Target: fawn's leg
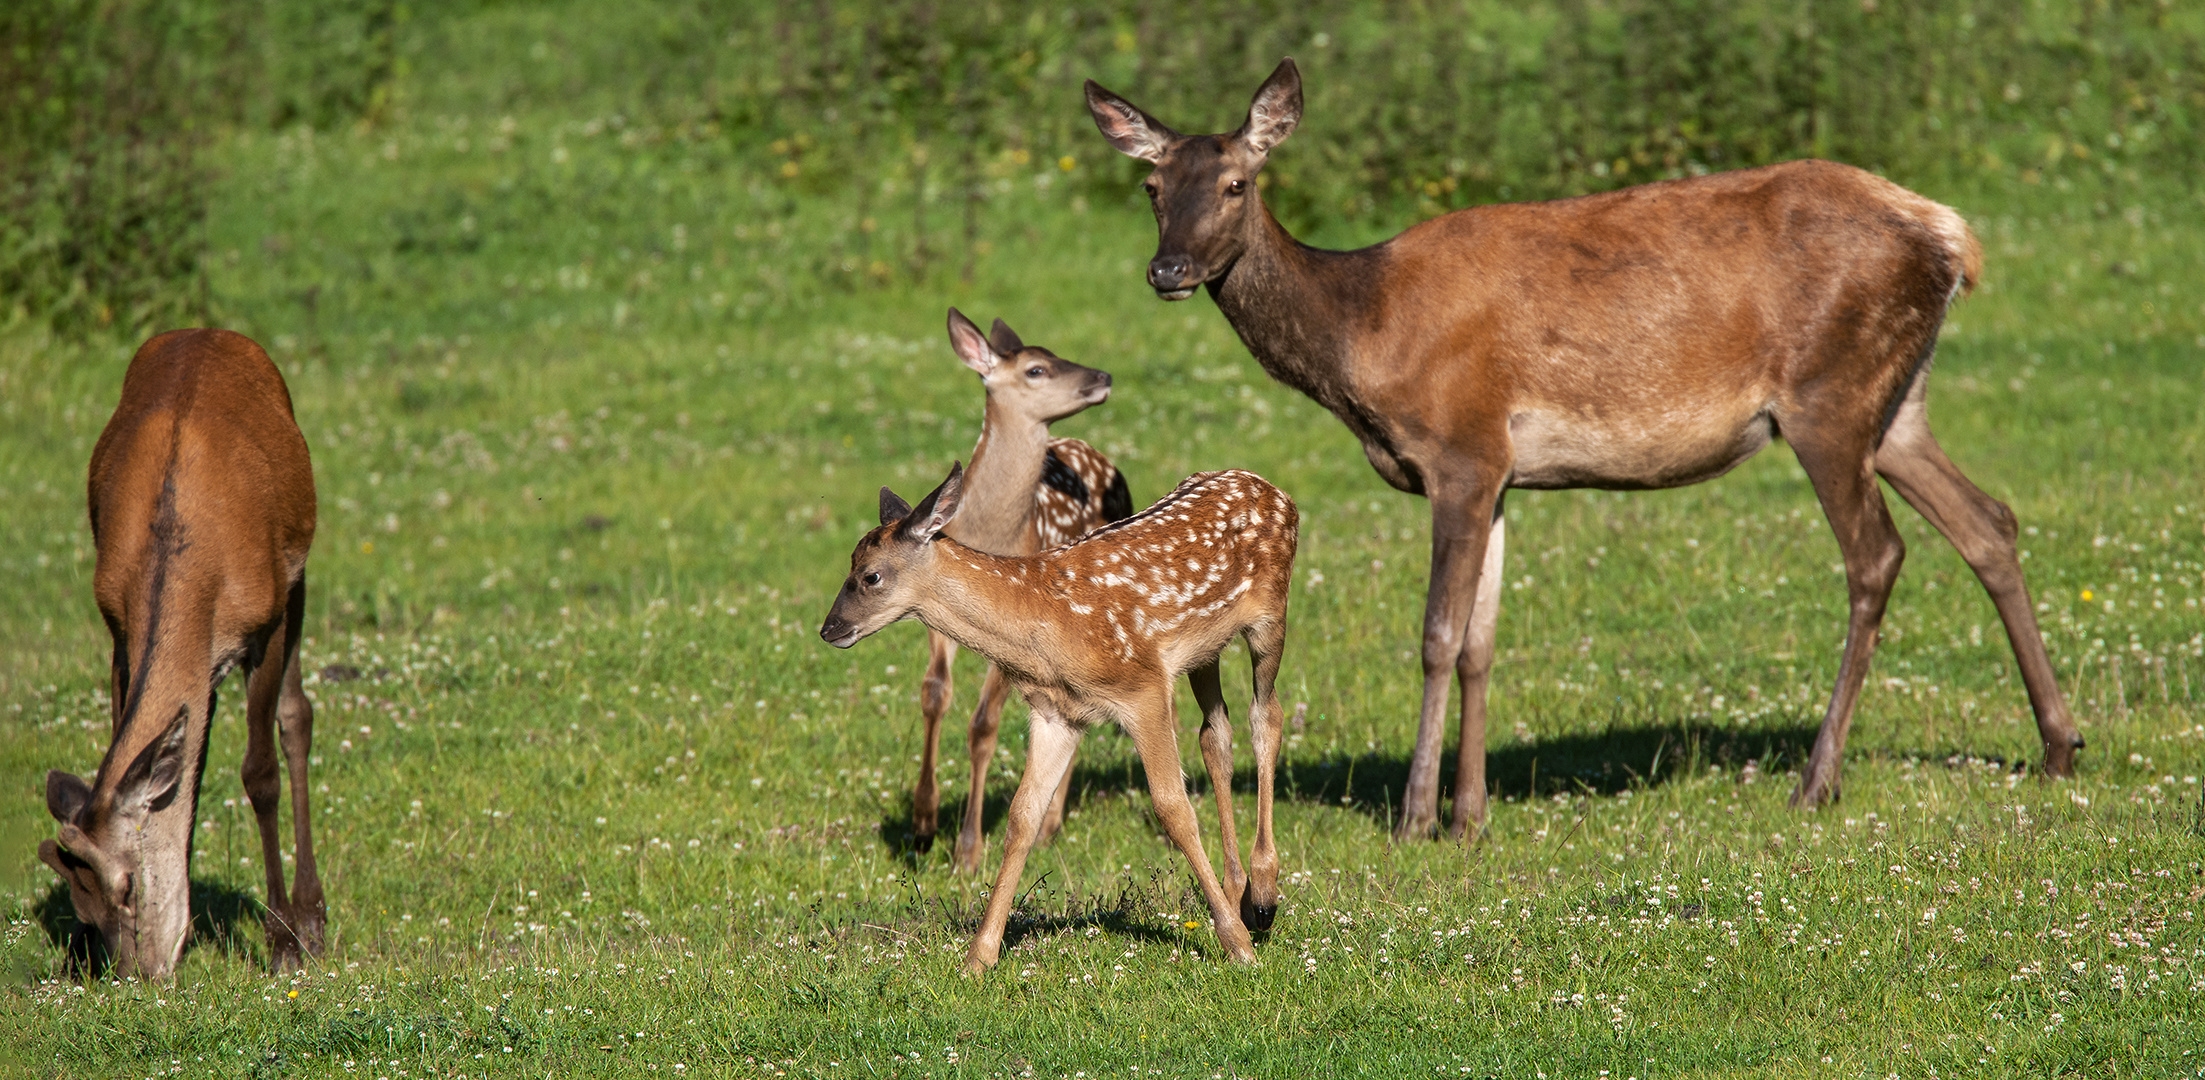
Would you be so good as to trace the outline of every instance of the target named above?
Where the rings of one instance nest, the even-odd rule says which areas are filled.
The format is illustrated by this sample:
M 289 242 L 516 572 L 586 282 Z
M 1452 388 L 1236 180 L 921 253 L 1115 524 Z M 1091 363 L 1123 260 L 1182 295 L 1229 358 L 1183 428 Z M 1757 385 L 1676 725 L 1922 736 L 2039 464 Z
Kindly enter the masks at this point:
M 1213 926 L 1229 959 L 1250 964 L 1255 960 L 1250 934 L 1238 915 L 1237 903 L 1228 899 L 1203 849 L 1196 817 L 1186 793 L 1176 738 L 1175 705 L 1169 684 L 1140 704 L 1136 722 L 1127 725 L 1141 755 L 1154 809 L 1166 833 L 1191 864 L 1213 917 Z
M 1218 664 L 1213 662 L 1189 672 L 1188 678 L 1203 715 L 1200 742 L 1206 769 L 1212 785 L 1219 817 L 1224 858 L 1224 887 L 1228 899 L 1245 906 L 1242 901 L 1249 879 L 1240 861 L 1232 786 L 1234 767 L 1229 711 L 1220 689 Z
M 922 685 L 922 714 L 923 724 L 921 762 L 913 797 L 913 849 L 921 854 L 930 851 L 937 831 L 939 798 L 939 787 L 936 775 L 940 723 L 952 700 L 952 667 L 958 648 L 954 641 L 929 629 L 928 634 L 929 658 Z
M 1031 729 L 1028 762 L 1011 806 L 1003 860 L 980 927 L 969 948 L 963 968 L 975 975 L 993 967 L 999 960 L 1004 934 L 1025 864 L 1052 790 L 1063 782 L 1082 734 L 1045 703 L 1029 699 Z
M 1252 660 L 1254 685 L 1251 712 L 1252 740 L 1256 766 L 1256 826 L 1250 858 L 1251 880 L 1240 901 L 1242 918 L 1252 930 L 1265 931 L 1272 926 L 1280 900 L 1278 881 L 1280 866 L 1273 833 L 1273 808 L 1276 767 L 1282 739 L 1283 715 L 1274 688 L 1287 633 L 1283 619 L 1249 628 L 1246 634 Z
M 985 850 L 984 811 L 987 777 L 994 757 L 1002 712 L 1010 692 L 1010 686 L 998 667 L 991 662 L 988 666 L 979 701 L 968 731 L 968 751 L 971 776 L 969 793 L 954 853 L 953 868 L 959 874 L 978 874 Z M 1044 835 L 1051 831 L 1044 827 Z

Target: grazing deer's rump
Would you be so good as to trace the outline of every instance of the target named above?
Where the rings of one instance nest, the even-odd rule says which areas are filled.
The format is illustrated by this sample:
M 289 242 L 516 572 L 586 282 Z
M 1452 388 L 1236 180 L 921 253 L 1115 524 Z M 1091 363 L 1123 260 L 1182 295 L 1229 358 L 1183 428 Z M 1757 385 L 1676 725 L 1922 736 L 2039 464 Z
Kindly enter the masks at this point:
M 1126 481 L 1107 457 L 1078 439 L 1049 437 L 1049 425 L 1108 399 L 1112 380 L 1107 373 L 1064 360 L 1043 347 L 1028 346 L 999 318 L 987 335 L 953 307 L 947 324 L 953 352 L 981 379 L 986 395 L 982 430 L 965 477 L 965 508 L 948 533 L 970 547 L 996 554 L 1021 555 L 1057 546 L 1132 512 Z M 978 873 L 984 851 L 983 816 L 986 784 L 1009 687 L 991 663 L 968 732 L 969 791 L 952 863 L 958 873 Z M 922 697 L 923 738 L 920 770 L 913 797 L 913 847 L 929 851 L 938 827 L 939 797 L 936 762 L 940 723 L 950 704 L 952 665 L 958 644 L 931 630 Z M 1041 827 L 1045 839 L 1061 826 L 1067 791 L 1060 791 Z
M 844 648 L 896 621 L 910 617 L 986 656 L 1026 696 L 1033 718 L 1029 760 L 1013 803 L 1003 864 L 966 962 L 973 972 L 995 965 L 1020 876 L 1049 801 L 1064 787 L 1076 745 L 1087 727 L 1114 719 L 1131 736 L 1140 752 L 1155 810 L 1168 835 L 1193 866 L 1225 952 L 1237 961 L 1254 959 L 1250 929 L 1268 929 L 1278 907 L 1278 860 L 1272 826 L 1273 792 L 1281 719 L 1274 686 L 1284 644 L 1287 595 L 1298 538 L 1298 512 L 1284 493 L 1249 472 L 1198 473 L 1150 508 L 1066 545 L 1026 556 L 994 556 L 957 543 L 944 532 L 961 513 L 963 471 L 955 466 L 942 485 L 913 508 L 883 487 L 879 527 L 862 539 L 820 635 Z M 1229 716 L 1219 686 L 1217 657 L 1235 635 L 1246 638 L 1255 671 L 1251 720 L 1257 772 L 1257 824 L 1247 869 L 1240 862 L 1232 800 L 1233 762 Z M 1224 882 L 1213 873 L 1201 842 L 1179 764 L 1173 680 L 1185 673 L 1205 714 L 1200 743 L 1218 805 L 1225 858 Z
M 2082 742 L 2058 689 L 2019 567 L 2013 513 L 1974 486 L 1945 455 L 1928 426 L 1925 385 L 1937 334 L 1949 304 L 1980 278 L 1981 250 L 1958 213 L 1865 171 L 1828 162 L 1798 161 L 1549 202 L 1476 207 L 1433 218 L 1381 244 L 1347 253 L 1313 249 L 1291 238 L 1265 208 L 1255 177 L 1301 118 L 1300 74 L 1289 59 L 1258 90 L 1237 132 L 1181 136 L 1118 95 L 1087 82 L 1089 113 L 1112 146 L 1155 167 L 1145 181 L 1160 236 L 1147 284 L 1167 301 L 1204 287 L 1266 372 L 1324 404 L 1358 436 L 1373 467 L 1390 485 L 1431 499 L 1433 552 L 1423 630 L 1423 704 L 1397 836 L 1422 836 L 1436 827 L 1441 726 L 1452 676 L 1463 690 L 1453 832 L 1465 836 L 1485 822 L 1484 730 L 1505 534 L 1501 503 L 1508 488 L 1666 488 L 1717 477 L 1782 435 L 1812 482 L 1845 557 L 1851 610 L 1839 674 L 1794 804 L 1812 805 L 1837 796 L 1842 749 L 1904 548 L 1876 483 L 1880 476 L 1956 545 L 1990 595 L 2009 633 L 2053 776 L 2070 776 Z
M 67 882 L 79 920 L 97 931 L 119 975 L 161 979 L 173 973 L 190 922 L 188 873 L 199 778 L 216 688 L 232 667 L 247 670 L 249 743 L 242 775 L 259 827 L 268 886 L 266 927 L 273 960 L 283 969 L 321 952 L 325 911 L 312 848 L 306 779 L 312 709 L 301 688 L 296 651 L 305 604 L 305 563 L 317 520 L 311 467 L 283 378 L 256 343 L 226 330 L 181 330 L 159 335 L 142 346 L 128 367 L 118 408 L 92 452 L 87 499 L 97 554 L 94 594 L 112 637 L 112 741 L 91 783 L 59 769 L 47 774 L 47 801 L 60 837 L 40 844 L 40 857 Z M 290 773 L 297 870 L 295 892 L 287 897 L 277 827 L 277 738 Z

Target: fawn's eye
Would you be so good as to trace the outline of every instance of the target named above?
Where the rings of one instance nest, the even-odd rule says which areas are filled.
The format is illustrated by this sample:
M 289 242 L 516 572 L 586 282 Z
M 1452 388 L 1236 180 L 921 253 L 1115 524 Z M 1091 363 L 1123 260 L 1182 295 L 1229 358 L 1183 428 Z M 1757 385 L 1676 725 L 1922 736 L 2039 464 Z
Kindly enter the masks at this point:
M 867 586 L 876 586 L 880 583 L 881 579 L 880 575 L 876 572 L 868 572 L 862 579 Z
M 1245 190 L 1246 184 L 1244 180 L 1236 179 L 1229 183 L 1227 190 L 1229 194 L 1237 196 L 1243 194 Z
M 1045 373 L 1044 369 L 1039 366 L 1029 368 L 1025 374 L 1030 378 L 1041 378 Z

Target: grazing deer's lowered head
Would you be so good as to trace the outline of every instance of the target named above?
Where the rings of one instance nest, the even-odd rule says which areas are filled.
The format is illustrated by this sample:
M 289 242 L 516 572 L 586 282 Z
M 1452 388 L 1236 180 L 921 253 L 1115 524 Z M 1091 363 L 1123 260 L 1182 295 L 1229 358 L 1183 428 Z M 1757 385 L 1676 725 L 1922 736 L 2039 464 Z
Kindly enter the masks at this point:
M 154 814 L 169 809 L 194 762 L 187 756 L 188 708 L 179 708 L 162 733 L 121 769 L 104 771 L 93 786 L 68 771 L 49 770 L 45 794 L 50 815 L 60 824 L 58 839 L 42 840 L 38 855 L 67 882 L 78 921 L 97 931 L 118 974 L 160 977 L 173 965 L 186 937 L 191 917 L 184 851 L 173 850 L 181 840 L 188 851 L 189 831 L 157 827 Z

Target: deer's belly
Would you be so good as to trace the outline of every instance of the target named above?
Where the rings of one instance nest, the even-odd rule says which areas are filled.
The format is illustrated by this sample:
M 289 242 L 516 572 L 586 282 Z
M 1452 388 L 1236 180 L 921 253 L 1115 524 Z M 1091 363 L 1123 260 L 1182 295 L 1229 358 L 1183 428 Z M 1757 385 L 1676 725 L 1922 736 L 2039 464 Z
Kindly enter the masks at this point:
M 1514 460 L 1511 487 L 1542 489 L 1579 488 L 1645 489 L 1681 486 L 1713 478 L 1743 462 L 1767 445 L 1775 433 L 1774 421 L 1761 409 L 1729 417 L 1688 408 L 1651 415 L 1594 419 L 1560 412 L 1526 411 L 1511 416 L 1510 430 Z

